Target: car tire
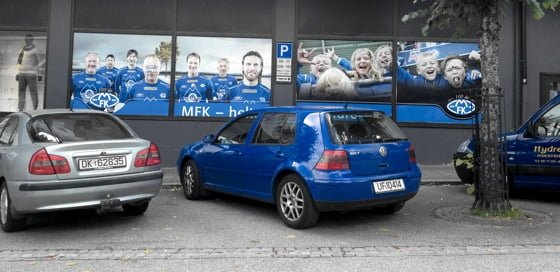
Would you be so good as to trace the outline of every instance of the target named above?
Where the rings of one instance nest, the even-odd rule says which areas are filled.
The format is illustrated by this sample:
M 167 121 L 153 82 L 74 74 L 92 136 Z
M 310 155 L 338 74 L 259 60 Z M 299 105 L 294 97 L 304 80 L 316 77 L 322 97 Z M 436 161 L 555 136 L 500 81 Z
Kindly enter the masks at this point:
M 284 177 L 277 186 L 276 193 L 276 202 L 278 213 L 286 225 L 292 228 L 299 229 L 307 228 L 313 226 L 317 221 L 319 216 L 319 212 L 315 206 L 314 202 L 302 179 L 297 174 L 291 174 Z
M 399 211 L 404 207 L 405 203 L 404 201 L 395 203 L 385 206 L 381 207 L 377 207 L 373 209 L 373 212 L 377 214 L 381 214 L 386 215 L 393 214 Z
M 520 195 L 519 192 L 515 187 L 513 175 L 509 174 L 506 174 L 506 181 L 508 185 L 508 193 L 509 197 L 517 197 Z
M 7 187 L 6 182 L 2 182 L 1 187 L 0 197 L 1 215 L 0 224 L 2 229 L 6 232 L 13 232 L 21 230 L 25 228 L 26 218 L 21 216 L 14 217 L 15 210 L 12 206 L 12 202 Z
M 136 216 L 144 214 L 149 206 L 150 200 L 142 200 L 144 201 L 133 202 L 135 203 L 123 204 L 122 207 L 125 215 L 130 216 Z
M 196 200 L 200 199 L 208 193 L 206 191 L 202 186 L 198 169 L 195 162 L 193 160 L 189 160 L 183 165 L 182 169 L 181 182 L 184 194 L 187 199 L 192 200 Z

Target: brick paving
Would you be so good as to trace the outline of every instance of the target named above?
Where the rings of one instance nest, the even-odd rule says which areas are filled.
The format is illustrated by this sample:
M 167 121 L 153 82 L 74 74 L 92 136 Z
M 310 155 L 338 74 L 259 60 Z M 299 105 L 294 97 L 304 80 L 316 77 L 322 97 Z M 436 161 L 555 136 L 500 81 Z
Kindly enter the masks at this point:
M 86 260 L 162 260 L 207 259 L 242 258 L 327 258 L 336 257 L 341 258 L 364 257 L 449 256 L 501 255 L 546 254 L 560 254 L 560 244 L 514 244 L 512 245 L 471 245 L 419 246 L 343 247 L 259 247 L 237 248 L 162 248 L 116 249 L 111 248 L 101 249 L 74 249 L 12 250 L 0 250 L 0 261 L 10 261 L 15 262 L 19 261 Z

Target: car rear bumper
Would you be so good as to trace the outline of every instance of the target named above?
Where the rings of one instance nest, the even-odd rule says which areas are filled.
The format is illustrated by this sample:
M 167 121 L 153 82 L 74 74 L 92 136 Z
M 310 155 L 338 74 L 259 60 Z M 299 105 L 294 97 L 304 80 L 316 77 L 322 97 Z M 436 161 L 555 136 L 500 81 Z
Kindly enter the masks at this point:
M 320 212 L 337 211 L 357 210 L 390 205 L 395 203 L 407 201 L 416 195 L 416 192 L 410 193 L 406 192 L 397 196 L 394 195 L 389 197 L 383 198 L 378 198 L 367 200 L 362 201 L 342 202 L 327 202 L 319 201 L 315 202 L 316 207 Z
M 162 169 L 148 172 L 103 177 L 66 180 L 36 181 L 11 181 L 7 183 L 10 195 L 14 208 L 20 213 L 32 213 L 72 209 L 91 208 L 97 208 L 101 206 L 101 202 L 107 200 L 114 200 L 109 203 L 124 204 L 141 200 L 150 199 L 156 196 L 159 192 L 161 188 L 163 177 Z
M 386 176 L 366 177 L 331 180 L 322 180 L 318 179 L 308 182 L 311 194 L 319 211 L 348 210 L 359 209 L 386 205 L 407 200 L 411 198 L 418 192 L 421 182 L 421 176 L 419 172 L 412 172 L 405 176 L 398 176 L 390 175 Z M 402 178 L 405 186 L 405 190 L 381 193 L 376 193 L 374 189 L 373 182 L 396 179 Z

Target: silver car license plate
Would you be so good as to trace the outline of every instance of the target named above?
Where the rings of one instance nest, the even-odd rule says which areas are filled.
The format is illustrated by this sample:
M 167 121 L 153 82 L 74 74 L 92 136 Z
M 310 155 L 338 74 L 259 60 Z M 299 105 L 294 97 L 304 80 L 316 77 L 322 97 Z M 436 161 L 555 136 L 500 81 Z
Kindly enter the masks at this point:
M 106 157 L 98 157 L 92 158 L 78 159 L 78 167 L 80 171 L 90 170 L 103 169 L 117 168 L 126 167 L 126 156 L 108 156 Z

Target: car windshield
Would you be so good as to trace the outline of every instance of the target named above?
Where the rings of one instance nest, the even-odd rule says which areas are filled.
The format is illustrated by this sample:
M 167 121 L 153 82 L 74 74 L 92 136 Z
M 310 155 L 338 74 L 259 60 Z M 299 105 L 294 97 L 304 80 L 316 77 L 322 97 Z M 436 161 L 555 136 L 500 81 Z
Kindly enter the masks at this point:
M 134 137 L 130 131 L 116 121 L 112 117 L 100 114 L 52 114 L 35 117 L 29 121 L 27 127 L 29 134 L 33 142 L 66 142 L 87 141 L 117 139 L 125 139 Z
M 359 111 L 355 112 L 344 112 L 328 113 L 327 116 L 331 139 L 334 143 L 341 144 L 366 144 L 382 142 L 386 142 L 407 140 L 406 136 L 398 126 L 389 118 L 381 112 L 365 111 Z

